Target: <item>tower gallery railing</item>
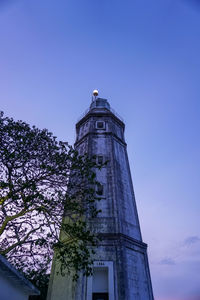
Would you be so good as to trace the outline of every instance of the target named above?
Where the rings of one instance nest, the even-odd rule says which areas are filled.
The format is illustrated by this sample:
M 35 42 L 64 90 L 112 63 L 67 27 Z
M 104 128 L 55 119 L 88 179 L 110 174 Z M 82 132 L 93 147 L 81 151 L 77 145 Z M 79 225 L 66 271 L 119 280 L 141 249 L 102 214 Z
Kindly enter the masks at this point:
M 124 123 L 124 121 L 122 117 L 112 108 L 110 107 L 109 111 L 111 111 L 111 113 L 115 115 L 118 119 Z M 77 123 L 89 113 L 90 109 L 89 107 L 88 110 L 87 108 L 83 114 L 81 114 L 81 116 L 77 119 Z

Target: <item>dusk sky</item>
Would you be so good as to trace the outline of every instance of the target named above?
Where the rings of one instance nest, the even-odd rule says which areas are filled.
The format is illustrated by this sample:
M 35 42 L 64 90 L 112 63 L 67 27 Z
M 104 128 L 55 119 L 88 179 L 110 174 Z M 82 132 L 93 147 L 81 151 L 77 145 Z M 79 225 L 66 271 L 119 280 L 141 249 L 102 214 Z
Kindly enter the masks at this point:
M 90 106 L 92 90 L 98 88 L 100 97 L 107 99 L 118 114 L 122 116 L 126 125 L 125 133 L 143 239 L 148 245 L 149 261 L 155 300 L 200 300 L 200 184 L 199 180 L 200 164 L 200 0 L 33 0 L 0 0 L 0 98 L 1 108 L 6 115 L 52 131 L 60 139 L 73 144 L 75 137 L 75 124 L 80 116 Z

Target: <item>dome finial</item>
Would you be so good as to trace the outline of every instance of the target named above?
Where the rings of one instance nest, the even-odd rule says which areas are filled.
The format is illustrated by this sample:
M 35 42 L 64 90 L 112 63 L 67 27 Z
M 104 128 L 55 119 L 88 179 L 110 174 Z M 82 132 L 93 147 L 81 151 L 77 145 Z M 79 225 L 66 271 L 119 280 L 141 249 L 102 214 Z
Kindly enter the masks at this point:
M 99 96 L 97 95 L 99 94 L 97 89 L 93 90 L 93 96 L 95 97 Z
M 94 90 L 93 91 L 92 98 L 92 102 L 96 100 L 98 95 L 98 90 L 96 89 Z

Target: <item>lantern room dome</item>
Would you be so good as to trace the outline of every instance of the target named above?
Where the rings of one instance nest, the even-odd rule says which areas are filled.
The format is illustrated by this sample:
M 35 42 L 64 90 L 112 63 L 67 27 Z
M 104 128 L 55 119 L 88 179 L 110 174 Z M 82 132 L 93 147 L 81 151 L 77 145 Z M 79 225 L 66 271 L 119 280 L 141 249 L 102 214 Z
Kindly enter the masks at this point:
M 109 110 L 110 110 L 110 105 L 107 100 L 108 99 L 99 98 L 95 98 L 97 99 L 93 100 L 90 106 L 90 110 L 96 108 L 105 108 Z

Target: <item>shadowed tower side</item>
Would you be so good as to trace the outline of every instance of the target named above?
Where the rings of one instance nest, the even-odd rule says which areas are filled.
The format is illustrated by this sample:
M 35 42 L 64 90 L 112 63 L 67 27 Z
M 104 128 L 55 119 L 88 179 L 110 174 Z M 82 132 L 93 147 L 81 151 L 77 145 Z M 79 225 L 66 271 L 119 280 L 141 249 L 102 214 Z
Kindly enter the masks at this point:
M 70 277 L 65 277 L 61 278 L 55 274 L 56 263 L 53 264 L 49 290 L 48 295 L 48 300 L 107 300 L 153 300 L 153 295 L 147 255 L 147 246 L 142 240 L 136 205 L 126 147 L 124 136 L 124 123 L 121 119 L 111 108 L 107 100 L 98 97 L 98 93 L 95 89 L 92 102 L 88 111 L 76 124 L 76 139 L 75 146 L 80 154 L 88 153 L 90 155 L 96 155 L 97 163 L 109 161 L 102 169 L 97 171 L 97 179 L 100 183 L 96 191 L 97 196 L 102 197 L 101 201 L 97 202 L 97 208 L 102 211 L 91 225 L 94 231 L 101 235 L 101 242 L 96 250 L 93 276 L 87 278 L 81 275 L 77 283 L 73 283 Z

